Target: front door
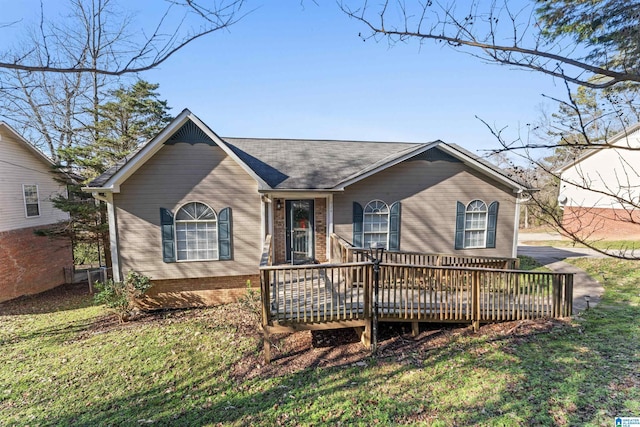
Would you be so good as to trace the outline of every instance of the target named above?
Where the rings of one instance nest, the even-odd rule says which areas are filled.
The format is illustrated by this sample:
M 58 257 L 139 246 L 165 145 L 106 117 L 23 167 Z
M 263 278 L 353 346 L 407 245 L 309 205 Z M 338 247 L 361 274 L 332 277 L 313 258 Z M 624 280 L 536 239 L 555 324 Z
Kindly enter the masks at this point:
M 314 215 L 314 207 L 313 200 L 286 200 L 286 261 L 296 264 L 314 261 L 314 225 L 313 221 Z

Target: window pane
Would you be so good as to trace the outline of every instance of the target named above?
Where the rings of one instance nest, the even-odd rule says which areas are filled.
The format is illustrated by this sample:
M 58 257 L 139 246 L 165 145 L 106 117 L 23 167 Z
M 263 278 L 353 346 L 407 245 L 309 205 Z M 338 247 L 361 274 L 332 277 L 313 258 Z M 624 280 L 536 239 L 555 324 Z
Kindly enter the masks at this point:
M 186 205 L 181 208 L 176 216 L 176 228 L 177 254 L 178 260 L 214 260 L 218 258 L 217 249 L 217 225 L 215 212 L 207 206 L 201 203 L 194 202 Z
M 23 190 L 25 206 L 26 216 L 28 217 L 39 216 L 38 195 L 37 185 L 23 185 Z
M 484 231 L 465 231 L 465 247 L 484 247 L 485 243 L 484 238 L 485 234 Z
M 373 243 L 377 243 L 386 247 L 388 238 L 389 218 L 389 208 L 383 201 L 375 200 L 370 202 L 365 206 L 363 218 L 363 228 L 364 232 L 363 241 L 363 245 L 366 249 Z
M 29 217 L 34 216 L 39 216 L 39 208 L 37 203 L 35 204 L 27 204 L 26 207 L 27 216 Z

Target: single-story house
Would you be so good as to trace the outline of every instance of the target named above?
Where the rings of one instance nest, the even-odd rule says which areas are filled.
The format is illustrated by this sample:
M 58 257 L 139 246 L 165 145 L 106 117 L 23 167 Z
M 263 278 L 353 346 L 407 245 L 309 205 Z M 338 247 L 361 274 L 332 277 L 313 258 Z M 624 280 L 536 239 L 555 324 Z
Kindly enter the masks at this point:
M 335 233 L 357 247 L 368 247 L 373 241 L 393 250 L 495 257 L 516 257 L 519 198 L 528 188 L 460 147 L 438 141 L 419 143 L 239 138 L 221 138 L 189 110 L 184 110 L 161 132 L 132 155 L 89 183 L 85 189 L 108 204 L 109 221 L 114 278 L 119 281 L 127 271 L 133 270 L 151 277 L 153 285 L 144 301 L 149 307 L 205 305 L 230 301 L 243 294 L 249 280 L 256 289 L 259 283 L 258 268 L 266 235 L 272 235 L 272 258 L 274 263 L 327 262 L 331 257 L 330 236 Z
M 640 239 L 640 214 L 637 209 L 640 196 L 640 123 L 624 130 L 611 138 L 606 145 L 585 148 L 583 153 L 557 171 L 560 177 L 560 183 L 558 200 L 563 209 L 562 225 L 565 229 L 584 239 Z
M 44 236 L 35 232 L 48 228 L 60 221 L 68 220 L 70 215 L 55 208 L 51 200 L 55 195 L 66 194 L 66 186 L 56 180 L 53 170 L 53 162 L 8 125 L 0 120 L 0 302 L 24 295 L 39 293 L 65 283 L 65 267 L 72 271 L 73 263 L 72 247 L 69 240 Z

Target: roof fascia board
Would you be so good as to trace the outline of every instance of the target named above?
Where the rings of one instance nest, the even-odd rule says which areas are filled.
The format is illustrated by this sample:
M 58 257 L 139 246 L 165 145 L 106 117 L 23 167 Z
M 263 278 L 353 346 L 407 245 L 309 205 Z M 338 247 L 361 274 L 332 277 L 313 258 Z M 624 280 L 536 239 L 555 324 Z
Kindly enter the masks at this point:
M 512 188 L 518 192 L 529 190 L 528 188 L 486 166 L 477 160 L 447 144 L 441 144 L 438 148 L 457 158 L 467 164 L 474 169 Z
M 555 170 L 553 173 L 560 174 L 603 149 L 611 148 L 615 148 L 615 144 L 625 138 L 627 138 L 639 130 L 640 130 L 640 122 L 639 122 L 613 136 L 607 143 L 597 146 L 592 146 L 588 152 L 584 153 L 565 165 Z
M 308 189 L 286 190 L 275 189 L 273 190 L 259 190 L 260 194 L 265 194 L 269 196 L 280 198 L 295 197 L 326 197 L 332 194 L 336 193 L 336 191 L 323 189 L 324 190 L 317 190 L 317 191 Z
M 44 162 L 49 166 L 55 166 L 55 163 L 51 159 L 30 143 L 22 136 L 9 125 L 3 121 L 0 121 L 0 126 L 2 126 L 17 139 L 40 160 Z
M 85 191 L 103 191 L 116 193 L 120 193 L 120 185 L 152 157 L 177 130 L 189 120 L 191 120 L 220 147 L 223 151 L 237 162 L 250 176 L 256 180 L 260 188 L 271 188 L 261 179 L 228 147 L 226 143 L 212 131 L 197 117 L 186 108 L 166 127 L 119 170 L 100 188 L 89 187 Z
M 434 141 L 434 142 L 423 144 L 418 144 L 417 148 L 399 157 L 395 158 L 390 161 L 376 167 L 370 170 L 365 169 L 364 171 L 351 178 L 349 178 L 332 188 L 332 190 L 339 191 L 344 191 L 345 187 L 349 186 L 388 168 L 396 165 L 410 158 L 420 154 L 430 149 L 439 145 L 442 141 Z

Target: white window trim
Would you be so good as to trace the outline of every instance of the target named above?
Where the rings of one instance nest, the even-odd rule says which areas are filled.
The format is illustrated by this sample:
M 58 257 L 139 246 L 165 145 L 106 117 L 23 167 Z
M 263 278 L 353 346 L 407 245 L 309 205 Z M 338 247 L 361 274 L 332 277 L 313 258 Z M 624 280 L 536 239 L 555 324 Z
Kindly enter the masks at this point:
M 203 262 L 212 261 L 218 261 L 220 256 L 219 251 L 219 236 L 218 217 L 218 213 L 208 204 L 203 202 L 197 201 L 190 201 L 183 204 L 175 211 L 176 213 L 174 217 L 174 225 L 175 241 L 174 245 L 175 255 L 175 259 L 177 263 Z M 179 222 L 182 223 L 192 223 L 215 222 L 216 236 L 215 244 L 217 257 L 213 258 L 201 259 L 183 260 L 179 259 L 178 252 L 177 223 Z M 213 212 L 215 216 L 215 220 L 178 220 L 177 217 L 178 214 L 183 207 L 192 203 L 198 203 L 207 206 Z
M 37 218 L 41 216 L 41 209 L 38 184 L 22 184 L 23 205 L 24 207 L 25 214 L 25 218 Z M 25 187 L 27 187 L 28 186 L 30 187 L 35 186 L 36 188 L 36 194 L 38 210 L 38 215 L 29 215 L 28 213 L 26 196 L 25 191 Z
M 365 232 L 365 226 L 366 222 L 365 219 L 367 215 L 371 215 L 366 212 L 369 205 L 375 202 L 379 202 L 384 204 L 387 209 L 387 227 L 386 234 L 385 249 L 389 249 L 389 244 L 390 212 L 390 205 L 382 200 L 378 199 L 373 199 L 366 204 L 363 209 L 363 214 L 362 231 L 363 235 L 362 238 L 362 242 L 364 249 L 368 249 L 365 242 L 365 236 L 368 234 L 382 234 L 379 232 Z
M 482 249 L 486 248 L 488 224 L 488 211 L 489 209 L 487 203 L 480 199 L 472 199 L 465 207 L 465 220 L 463 234 L 463 249 Z M 484 228 L 475 228 L 467 229 L 466 225 L 467 221 L 467 213 L 475 213 L 468 210 L 470 205 L 476 201 L 480 201 L 484 204 L 485 208 L 484 215 L 485 213 L 485 224 Z M 482 245 L 476 246 L 466 246 L 466 236 L 467 231 L 483 231 L 483 241 Z

